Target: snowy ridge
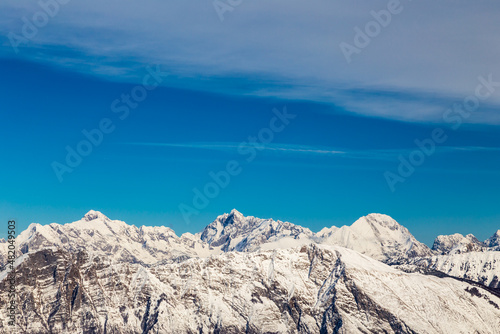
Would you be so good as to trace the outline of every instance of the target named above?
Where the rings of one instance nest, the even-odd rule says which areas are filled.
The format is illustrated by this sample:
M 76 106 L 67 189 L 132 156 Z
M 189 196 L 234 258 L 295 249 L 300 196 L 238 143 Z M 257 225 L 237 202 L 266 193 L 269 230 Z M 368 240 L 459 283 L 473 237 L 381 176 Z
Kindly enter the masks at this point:
M 48 248 L 56 248 L 68 251 L 77 251 L 82 249 L 107 255 L 115 261 L 126 261 L 124 262 L 151 264 L 168 259 L 205 255 L 209 247 L 189 234 L 179 237 L 170 228 L 163 226 L 152 227 L 148 226 L 137 227 L 118 220 L 112 220 L 99 212 L 91 210 L 80 220 L 67 224 L 61 225 L 54 223 L 48 225 L 32 224 L 16 238 L 16 244 L 22 254 Z M 6 245 L 0 244 L 2 265 L 5 263 Z
M 245 217 L 234 208 L 229 214 L 225 214 L 218 217 L 201 232 L 200 239 L 206 242 L 213 248 L 218 248 L 224 251 L 255 251 L 260 248 L 263 244 L 276 242 L 280 240 L 281 243 L 288 244 L 282 239 L 301 240 L 305 240 L 310 243 L 313 233 L 308 229 L 288 222 L 276 221 L 272 219 L 262 219 L 251 216 Z
M 483 243 L 470 234 L 465 237 L 459 234 L 437 237 L 432 250 L 415 239 L 409 231 L 389 216 L 381 214 L 371 214 L 360 218 L 350 226 L 324 228 L 319 233 L 313 233 L 308 229 L 292 223 L 258 218 L 244 215 L 234 209 L 230 212 L 219 216 L 202 231 L 196 234 L 186 233 L 179 237 L 170 228 L 163 226 L 145 226 L 137 227 L 118 220 L 111 220 L 100 212 L 91 210 L 81 219 L 72 223 L 61 225 L 54 223 L 48 225 L 32 224 L 18 236 L 16 242 L 21 254 L 50 247 L 73 251 L 83 248 L 93 252 L 102 252 L 116 261 L 138 262 L 146 264 L 197 257 L 205 257 L 223 252 L 236 251 L 252 252 L 262 249 L 284 249 L 312 243 L 343 246 L 389 264 L 399 264 L 406 263 L 414 258 L 427 258 L 434 255 L 441 255 L 479 251 L 492 251 L 500 249 L 499 242 L 500 230 Z M 7 244 L 0 242 L 0 264 L 5 265 Z
M 360 218 L 351 226 L 325 228 L 315 234 L 308 229 L 288 222 L 275 221 L 271 219 L 261 219 L 253 217 L 245 217 L 235 209 L 231 213 L 222 215 L 204 229 L 200 236 L 201 240 L 222 251 L 255 251 L 259 249 L 270 249 L 295 247 L 313 242 L 318 244 L 337 245 L 352 249 L 381 261 L 389 263 L 396 263 L 403 262 L 410 258 L 434 255 L 432 251 L 425 245 L 417 241 L 406 228 L 402 226 L 389 216 L 380 214 L 373 214 Z
M 410 271 L 419 271 L 419 267 L 429 270 L 439 271 L 448 275 L 473 281 L 492 288 L 500 289 L 500 252 L 494 251 L 476 252 L 458 253 L 421 258 L 410 260 L 406 269 Z
M 457 233 L 452 235 L 441 235 L 436 238 L 433 245 L 432 250 L 436 251 L 439 254 L 457 254 L 469 252 L 485 251 L 489 247 L 484 243 L 479 241 L 474 235 L 470 234 L 464 237 L 462 234 Z
M 172 229 L 162 226 L 136 226 L 110 219 L 100 212 L 91 210 L 82 219 L 65 225 L 53 224 L 48 225 L 32 224 L 18 236 L 16 241 L 22 256 L 15 261 L 19 287 L 18 303 L 26 303 L 21 312 L 20 325 L 25 334 L 50 332 L 55 334 L 73 332 L 116 333 L 190 333 L 198 332 L 259 333 L 359 333 L 376 332 L 399 333 L 500 333 L 500 293 L 481 287 L 500 288 L 500 252 L 496 252 L 500 231 L 482 244 L 472 235 L 438 236 L 433 251 L 415 239 L 407 229 L 387 215 L 373 214 L 360 218 L 350 226 L 324 228 L 318 234 L 292 223 L 244 216 L 236 210 L 218 217 L 200 233 L 177 236 Z M 6 304 L 6 270 L 0 273 L 0 305 Z M 435 271 L 481 284 L 421 274 Z M 0 254 L 4 262 L 7 243 L 0 243 Z M 4 332 L 5 314 L 0 314 L 0 334 Z

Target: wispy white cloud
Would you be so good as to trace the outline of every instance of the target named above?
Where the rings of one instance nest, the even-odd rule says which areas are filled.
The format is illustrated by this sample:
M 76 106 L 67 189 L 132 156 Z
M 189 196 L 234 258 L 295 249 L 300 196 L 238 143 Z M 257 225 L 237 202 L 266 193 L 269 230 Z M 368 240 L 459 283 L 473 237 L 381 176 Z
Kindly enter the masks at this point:
M 131 145 L 149 146 L 168 147 L 202 149 L 237 152 L 238 148 L 255 148 L 261 151 L 307 154 L 328 155 L 335 155 L 344 154 L 347 152 L 328 148 L 308 146 L 302 145 L 280 144 L 268 143 L 270 144 L 253 144 L 246 142 L 241 143 L 231 142 L 222 143 L 212 142 L 205 142 L 203 143 L 128 143 Z
M 301 145 L 275 143 L 263 144 L 253 144 L 246 142 L 239 143 L 235 142 L 207 142 L 185 143 L 156 143 L 137 142 L 133 143 L 125 143 L 128 145 L 141 146 L 178 148 L 197 149 L 221 151 L 237 153 L 239 148 L 255 148 L 259 151 L 274 154 L 305 155 L 328 156 L 355 159 L 390 160 L 395 160 L 400 155 L 408 154 L 412 151 L 418 149 L 418 147 L 391 149 L 378 149 L 366 150 L 344 149 L 338 149 L 330 147 Z M 500 147 L 457 146 L 437 146 L 435 153 L 468 152 L 500 152 Z
M 444 149 L 447 149 L 453 151 L 460 151 L 479 152 L 500 152 L 500 147 L 489 147 L 469 146 L 462 146 L 460 147 L 444 147 Z
M 21 2 L 14 0 L 2 0 L 0 10 L 6 19 L 0 19 L 0 31 L 3 38 L 0 57 L 23 57 L 88 72 L 114 80 L 132 80 L 140 78 L 145 64 L 160 64 L 172 74 L 165 84 L 173 86 L 232 93 L 308 100 L 331 103 L 358 114 L 414 122 L 440 121 L 444 109 L 474 92 L 478 76 L 492 73 L 495 80 L 500 81 L 497 56 L 500 52 L 500 36 L 495 30 L 500 12 L 500 4 L 495 2 L 443 1 L 401 1 L 404 10 L 348 64 L 339 48 L 341 42 L 353 43 L 355 26 L 362 27 L 372 19 L 369 11 L 386 9 L 387 1 L 380 0 L 367 2 L 277 0 L 273 1 L 260 0 L 246 1 L 231 12 L 226 12 L 227 20 L 220 22 L 211 2 L 175 1 L 157 1 L 140 2 L 129 0 L 100 2 L 93 0 L 82 2 L 73 1 L 61 7 L 58 14 L 15 56 L 6 37 L 9 32 L 21 33 L 24 16 L 29 18 L 40 9 L 37 1 Z M 488 100 L 489 106 L 481 106 L 481 112 L 465 121 L 473 123 L 499 124 L 500 89 Z

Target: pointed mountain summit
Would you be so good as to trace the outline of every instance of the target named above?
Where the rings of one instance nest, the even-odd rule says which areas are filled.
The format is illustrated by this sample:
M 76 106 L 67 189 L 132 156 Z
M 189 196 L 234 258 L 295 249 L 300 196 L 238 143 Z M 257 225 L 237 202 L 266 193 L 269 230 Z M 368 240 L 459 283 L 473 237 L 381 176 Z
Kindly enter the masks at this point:
M 338 245 L 344 247 L 349 248 L 383 262 L 393 264 L 403 262 L 407 259 L 413 257 L 432 256 L 432 251 L 425 245 L 416 240 L 414 236 L 403 226 L 388 215 L 374 213 L 360 218 L 350 226 L 343 226 L 340 228 L 332 228 L 328 231 L 324 229 L 317 235 L 321 239 L 320 243 L 327 244 Z
M 245 218 L 243 214 L 237 210 L 236 209 L 232 209 L 228 216 L 228 218 L 230 218 L 234 221 L 240 221 L 244 219 Z
M 499 251 L 500 249 L 500 229 L 498 230 L 493 235 L 493 236 L 486 240 L 485 243 L 488 247 L 498 248 Z
M 202 231 L 201 236 L 201 240 L 208 243 L 213 246 L 216 247 L 224 243 L 228 238 L 248 233 L 257 225 L 260 223 L 260 219 L 249 219 L 255 217 L 249 217 L 246 219 L 243 214 L 235 209 L 234 209 L 229 213 L 225 213 L 219 216 Z
M 276 221 L 272 219 L 262 219 L 251 216 L 246 217 L 240 212 L 234 209 L 230 213 L 219 216 L 201 232 L 201 240 L 208 243 L 213 248 L 218 248 L 222 251 L 254 251 L 269 243 L 274 245 L 280 247 L 290 244 L 296 244 L 298 240 L 307 240 L 307 242 L 312 242 L 313 233 L 308 229 L 288 222 Z M 269 244 L 268 247 L 273 247 Z
M 83 220 L 87 221 L 87 222 L 98 219 L 106 221 L 110 221 L 110 219 L 99 211 L 91 210 L 87 212 L 82 219 Z

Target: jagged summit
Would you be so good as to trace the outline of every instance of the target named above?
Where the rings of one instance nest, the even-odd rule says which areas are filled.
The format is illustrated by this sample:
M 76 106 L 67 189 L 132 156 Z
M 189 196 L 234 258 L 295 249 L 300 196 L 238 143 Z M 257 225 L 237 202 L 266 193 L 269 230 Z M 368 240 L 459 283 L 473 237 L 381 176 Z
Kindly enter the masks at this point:
M 219 219 L 219 217 L 222 222 L 223 220 L 223 225 L 226 226 L 231 224 L 240 223 L 245 219 L 244 215 L 236 209 L 232 209 L 229 214 L 225 214 L 218 217 L 216 218 Z
M 308 229 L 288 222 L 276 221 L 272 219 L 263 219 L 251 216 L 246 217 L 240 212 L 234 209 L 230 213 L 219 216 L 201 232 L 200 239 L 204 242 L 208 243 L 211 247 L 218 248 L 223 251 L 229 251 L 233 250 L 242 251 L 253 251 L 259 248 L 266 243 L 271 244 L 279 240 L 300 239 L 312 241 L 313 233 Z
M 237 209 L 233 208 L 230 212 L 229 215 L 233 215 L 234 217 L 234 215 L 243 217 L 243 214 L 239 211 Z
M 82 219 L 88 222 L 93 220 L 100 219 L 109 221 L 110 219 L 102 213 L 99 211 L 91 210 L 87 212 Z
M 486 240 L 485 243 L 488 247 L 500 247 L 500 229 L 498 230 L 493 235 L 493 236 Z

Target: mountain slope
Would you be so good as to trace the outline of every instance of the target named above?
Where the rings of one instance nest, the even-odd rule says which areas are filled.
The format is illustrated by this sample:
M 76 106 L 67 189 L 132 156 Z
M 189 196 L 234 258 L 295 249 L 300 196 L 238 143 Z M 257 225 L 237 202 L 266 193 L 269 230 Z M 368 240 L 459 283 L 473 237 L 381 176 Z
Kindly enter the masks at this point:
M 250 253 L 230 252 L 207 258 L 192 258 L 180 263 L 172 262 L 145 268 L 142 264 L 116 263 L 106 257 L 90 255 L 83 251 L 76 253 L 48 249 L 29 254 L 18 266 L 18 302 L 28 306 L 20 309 L 19 324 L 21 332 L 28 334 L 44 332 L 59 333 L 77 332 L 110 333 L 242 333 L 473 333 L 500 333 L 500 299 L 484 290 L 452 279 L 404 273 L 351 250 L 335 246 L 310 245 L 297 248 Z M 0 284 L 0 306 L 4 308 L 6 301 L 5 279 Z M 0 332 L 5 333 L 5 312 L 0 313 Z
M 492 251 L 486 252 L 475 252 L 459 253 L 412 259 L 409 263 L 410 267 L 406 267 L 407 270 L 418 270 L 418 268 L 411 268 L 412 265 L 422 268 L 441 272 L 448 275 L 473 281 L 492 288 L 500 289 L 500 252 Z
M 362 217 L 350 226 L 343 226 L 340 228 L 333 228 L 329 230 L 323 230 L 318 234 L 320 243 L 332 245 L 337 245 L 355 250 L 361 253 L 383 262 L 391 264 L 403 262 L 409 258 L 431 256 L 433 253 L 427 246 L 417 241 L 409 231 L 389 216 L 381 214 L 371 214 Z
M 451 235 L 441 235 L 436 238 L 433 244 L 432 250 L 436 251 L 439 254 L 450 254 L 482 251 L 487 250 L 486 244 L 479 241 L 474 235 L 470 234 L 464 237 L 463 235 L 458 233 Z
M 500 230 L 496 230 L 498 231 L 491 237 L 484 242 L 487 246 L 492 248 L 495 250 L 500 250 Z

